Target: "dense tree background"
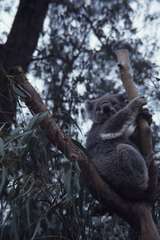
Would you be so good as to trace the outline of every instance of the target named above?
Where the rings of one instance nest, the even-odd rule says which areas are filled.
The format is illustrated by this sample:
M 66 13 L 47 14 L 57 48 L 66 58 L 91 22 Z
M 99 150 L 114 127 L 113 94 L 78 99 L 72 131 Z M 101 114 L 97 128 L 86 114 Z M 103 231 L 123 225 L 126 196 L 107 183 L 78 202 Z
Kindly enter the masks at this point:
M 58 124 L 66 133 L 79 142 L 84 144 L 86 131 L 90 124 L 84 110 L 84 104 L 85 100 L 105 93 L 118 92 L 124 91 L 118 79 L 118 72 L 113 53 L 116 48 L 127 47 L 131 54 L 131 59 L 134 71 L 134 78 L 140 89 L 141 93 L 147 97 L 150 108 L 154 116 L 153 131 L 157 160 L 159 153 L 159 130 L 157 109 L 160 97 L 157 52 L 158 54 L 160 44 L 157 40 L 157 33 L 152 31 L 159 19 L 158 13 L 151 10 L 157 1 L 145 1 L 144 5 L 137 1 L 115 0 L 95 0 L 91 1 L 63 0 L 19 0 L 17 13 L 10 31 L 0 33 L 0 71 L 4 70 L 9 73 L 10 69 L 16 65 L 21 65 L 41 93 L 44 100 L 47 104 Z M 70 163 L 55 147 L 50 145 L 44 133 L 38 126 L 41 116 L 36 116 L 32 118 L 24 107 L 22 102 L 16 99 L 11 79 L 9 77 L 7 82 L 1 77 L 0 82 L 0 120 L 1 124 L 0 137 L 0 220 L 0 239 L 64 239 L 77 240 L 128 239 L 128 234 L 133 236 L 127 224 L 116 216 L 91 217 L 91 211 L 95 202 L 87 190 L 80 176 L 79 168 L 76 163 Z M 0 0 L 0 10 L 2 15 L 16 11 L 12 6 L 14 1 L 8 1 Z M 159 198 L 157 197 L 154 214 L 155 220 L 159 224 Z M 136 28 L 139 16 L 140 30 Z

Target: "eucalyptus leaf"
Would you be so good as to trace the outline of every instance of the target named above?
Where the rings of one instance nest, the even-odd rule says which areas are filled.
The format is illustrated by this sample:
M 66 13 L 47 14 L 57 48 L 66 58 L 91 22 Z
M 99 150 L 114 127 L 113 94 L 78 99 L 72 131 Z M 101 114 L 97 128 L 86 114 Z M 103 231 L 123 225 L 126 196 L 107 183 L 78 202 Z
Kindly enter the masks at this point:
M 48 112 L 41 112 L 43 113 L 39 113 L 34 116 L 33 117 L 30 122 L 28 126 L 28 129 L 32 129 L 38 125 L 39 125 L 39 123 L 45 119 L 48 115 Z
M 0 156 L 3 157 L 4 157 L 5 153 L 4 146 L 4 142 L 2 138 L 0 138 Z
M 31 217 L 30 214 L 30 200 L 26 201 L 25 207 L 26 211 L 27 219 L 28 228 L 29 228 L 31 224 L 30 217 Z
M 36 236 L 36 235 L 40 230 L 40 226 L 41 218 L 40 218 L 37 223 L 33 234 L 31 238 L 31 240 L 34 240 Z
M 21 97 L 24 98 L 26 98 L 26 94 L 19 88 L 17 88 L 14 84 L 13 88 L 16 94 Z
M 2 170 L 1 180 L 0 187 L 0 196 L 3 190 L 4 185 L 5 185 L 7 174 L 7 170 L 3 165 Z
M 10 136 L 15 136 L 13 137 L 18 136 L 19 136 L 22 130 L 22 128 L 21 127 L 17 127 L 10 132 Z
M 71 190 L 71 186 L 72 172 L 72 168 L 70 167 L 69 169 L 68 167 L 64 174 L 64 179 L 63 177 L 64 181 L 64 187 L 66 191 L 68 196 L 71 197 L 72 193 L 71 195 L 72 191 Z

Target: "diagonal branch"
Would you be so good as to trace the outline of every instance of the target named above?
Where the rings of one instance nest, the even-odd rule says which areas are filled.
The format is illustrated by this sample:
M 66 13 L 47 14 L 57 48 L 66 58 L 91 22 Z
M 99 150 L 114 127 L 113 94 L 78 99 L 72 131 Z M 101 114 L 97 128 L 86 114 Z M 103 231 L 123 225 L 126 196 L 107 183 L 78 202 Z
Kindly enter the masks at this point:
M 110 212 L 114 212 L 123 218 L 130 224 L 135 228 L 138 228 L 140 224 L 140 219 L 139 212 L 137 215 L 137 209 L 141 209 L 143 204 L 135 204 L 126 201 L 122 199 L 119 195 L 114 192 L 106 182 L 104 182 L 98 174 L 94 166 L 91 161 L 82 150 L 76 145 L 73 142 L 69 137 L 64 135 L 63 133 L 56 124 L 53 118 L 49 112 L 48 115 L 41 123 L 41 127 L 45 130 L 48 137 L 51 143 L 55 145 L 58 149 L 62 151 L 69 160 L 73 161 L 77 160 L 84 179 L 90 190 L 95 193 L 97 200 L 104 204 Z M 15 68 L 11 74 L 14 75 L 14 83 L 25 95 L 24 101 L 32 113 L 35 114 L 42 112 L 48 112 L 47 107 L 43 103 L 41 98 L 39 95 L 29 82 L 25 76 L 21 68 Z

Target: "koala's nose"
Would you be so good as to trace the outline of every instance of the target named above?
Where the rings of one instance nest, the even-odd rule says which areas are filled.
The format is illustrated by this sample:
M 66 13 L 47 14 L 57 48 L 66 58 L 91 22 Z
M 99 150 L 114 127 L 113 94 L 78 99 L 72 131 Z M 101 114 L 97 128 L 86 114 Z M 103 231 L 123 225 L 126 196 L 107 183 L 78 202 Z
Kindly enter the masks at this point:
M 110 107 L 107 105 L 103 107 L 103 111 L 104 113 L 108 113 L 110 111 Z

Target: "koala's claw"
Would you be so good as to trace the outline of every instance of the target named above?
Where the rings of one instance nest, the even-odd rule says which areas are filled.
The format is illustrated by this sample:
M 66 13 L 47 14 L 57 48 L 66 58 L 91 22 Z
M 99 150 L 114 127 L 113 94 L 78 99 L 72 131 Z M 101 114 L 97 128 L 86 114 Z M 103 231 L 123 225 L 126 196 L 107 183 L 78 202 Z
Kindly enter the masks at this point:
M 142 108 L 138 116 L 138 118 L 143 118 L 147 121 L 150 126 L 152 122 L 152 115 L 147 108 Z
M 147 104 L 146 100 L 143 96 L 139 96 L 135 98 L 130 102 L 132 110 L 140 110 L 142 107 L 143 106 Z
M 137 97 L 132 100 L 138 103 L 136 104 L 143 106 L 147 104 L 147 102 L 145 98 L 146 97 L 140 96 Z

